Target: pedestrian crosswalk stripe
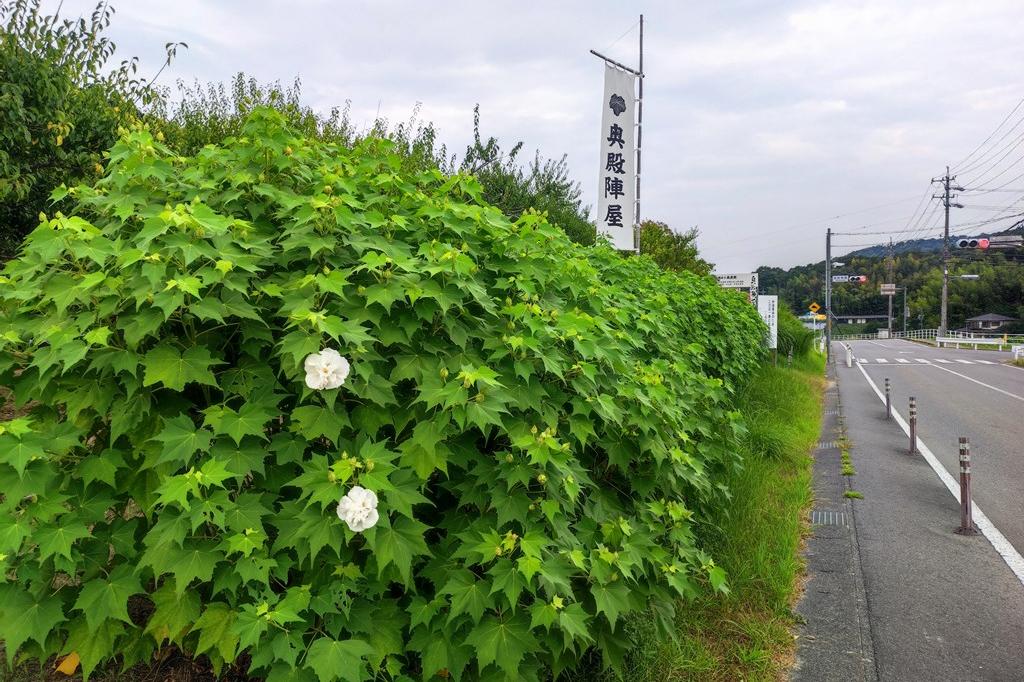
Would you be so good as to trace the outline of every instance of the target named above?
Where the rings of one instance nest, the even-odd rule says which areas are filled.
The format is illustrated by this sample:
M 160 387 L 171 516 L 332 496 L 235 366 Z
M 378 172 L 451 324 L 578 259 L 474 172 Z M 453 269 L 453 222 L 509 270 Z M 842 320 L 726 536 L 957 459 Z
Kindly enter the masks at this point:
M 909 363 L 909 360 L 902 358 L 897 358 L 896 361 L 900 363 L 906 364 Z
M 859 363 L 864 363 L 866 360 L 863 358 L 858 358 L 855 360 Z
M 928 364 L 929 362 L 929 360 L 921 358 L 916 358 L 916 361 L 920 363 Z
M 956 362 L 963 364 L 974 364 L 969 360 L 961 359 L 957 358 L 959 359 L 956 359 Z
M 991 365 L 996 363 L 986 360 L 982 360 L 978 359 L 980 360 L 976 360 L 976 362 L 983 364 Z
M 876 358 L 876 362 L 881 363 L 887 363 L 888 361 L 887 359 L 883 358 Z
M 951 361 L 947 359 L 938 358 L 937 357 L 936 362 L 944 364 L 951 364 Z

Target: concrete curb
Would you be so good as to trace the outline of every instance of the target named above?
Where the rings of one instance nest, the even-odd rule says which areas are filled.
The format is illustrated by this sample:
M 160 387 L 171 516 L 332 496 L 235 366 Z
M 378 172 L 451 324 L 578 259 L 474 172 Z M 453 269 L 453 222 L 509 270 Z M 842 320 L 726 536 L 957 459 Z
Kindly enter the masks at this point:
M 829 366 L 826 374 L 829 384 L 825 394 L 824 413 L 819 447 L 813 453 L 814 500 L 811 518 L 811 534 L 806 543 L 804 555 L 807 562 L 807 581 L 804 593 L 796 610 L 805 620 L 799 629 L 797 659 L 790 678 L 796 682 L 811 682 L 856 680 L 865 682 L 878 680 L 865 586 L 856 529 L 854 500 L 844 497 L 843 493 L 852 489 L 850 477 L 842 475 L 840 442 L 845 434 L 834 366 Z

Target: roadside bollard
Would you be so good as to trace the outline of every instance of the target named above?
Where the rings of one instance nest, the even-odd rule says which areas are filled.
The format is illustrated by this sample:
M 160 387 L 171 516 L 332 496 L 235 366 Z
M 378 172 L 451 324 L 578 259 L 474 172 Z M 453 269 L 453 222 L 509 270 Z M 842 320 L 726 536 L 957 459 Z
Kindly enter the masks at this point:
M 970 457 L 970 447 L 968 438 L 961 436 L 959 440 L 960 484 L 960 495 L 961 517 L 960 527 L 955 532 L 962 535 L 977 535 L 977 527 L 973 524 L 972 513 L 971 484 Z
M 917 454 L 916 440 L 917 418 L 917 411 L 916 398 L 912 395 L 909 399 L 909 430 L 910 442 L 909 455 Z
M 886 412 L 886 416 L 887 420 L 891 420 L 891 387 L 890 380 L 887 376 L 885 379 L 885 392 Z

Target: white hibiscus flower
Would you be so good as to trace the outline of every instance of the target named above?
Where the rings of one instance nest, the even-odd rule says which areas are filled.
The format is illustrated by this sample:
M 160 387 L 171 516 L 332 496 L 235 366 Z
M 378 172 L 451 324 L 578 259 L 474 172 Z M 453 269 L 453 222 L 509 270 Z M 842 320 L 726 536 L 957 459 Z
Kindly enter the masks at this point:
M 349 492 L 340 499 L 337 510 L 338 517 L 344 521 L 353 532 L 362 532 L 376 525 L 379 519 L 379 514 L 377 510 L 378 499 L 375 493 L 360 486 L 354 486 Z
M 305 382 L 308 387 L 316 390 L 335 389 L 343 385 L 350 372 L 350 362 L 333 349 L 325 349 L 317 353 L 307 356 L 304 362 L 304 368 L 306 373 Z

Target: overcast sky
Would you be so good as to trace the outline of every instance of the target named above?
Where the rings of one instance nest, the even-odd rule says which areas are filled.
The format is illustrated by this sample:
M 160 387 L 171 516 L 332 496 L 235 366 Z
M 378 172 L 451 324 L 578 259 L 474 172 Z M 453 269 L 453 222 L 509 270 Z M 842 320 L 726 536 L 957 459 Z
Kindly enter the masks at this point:
M 451 150 L 462 152 L 471 134 L 473 105 L 480 103 L 483 132 L 557 158 L 564 154 L 590 205 L 596 204 L 602 68 L 591 47 L 628 63 L 636 63 L 638 12 L 645 12 L 645 77 L 642 217 L 662 220 L 679 230 L 699 225 L 701 252 L 723 272 L 744 272 L 762 265 L 790 266 L 823 259 L 825 225 L 848 231 L 908 230 L 901 234 L 920 234 L 937 220 L 909 224 L 931 179 L 972 152 L 1024 96 L 1024 4 L 1019 0 L 724 1 L 706 2 L 434 2 L 290 0 L 111 0 L 117 11 L 110 33 L 119 46 L 118 59 L 137 54 L 145 75 L 158 70 L 168 40 L 189 43 L 160 80 L 228 81 L 239 70 L 265 81 L 301 77 L 306 101 L 323 111 L 350 100 L 355 123 L 370 122 L 379 113 L 395 121 L 406 120 L 419 102 L 423 119 L 433 121 Z M 1010 164 L 1024 157 L 1024 148 L 1008 147 L 1008 156 L 990 171 L 988 159 L 960 180 L 998 186 L 1024 170 Z M 962 201 L 994 208 L 955 211 L 954 225 L 986 218 L 1021 196 L 1000 191 Z M 1024 128 L 992 140 L 992 163 Z M 94 1 L 64 0 L 64 14 L 89 13 Z M 858 244 L 889 239 L 884 235 L 837 238 L 837 243 Z M 887 205 L 838 219 L 828 218 L 883 204 Z

